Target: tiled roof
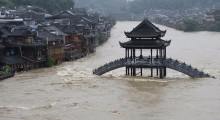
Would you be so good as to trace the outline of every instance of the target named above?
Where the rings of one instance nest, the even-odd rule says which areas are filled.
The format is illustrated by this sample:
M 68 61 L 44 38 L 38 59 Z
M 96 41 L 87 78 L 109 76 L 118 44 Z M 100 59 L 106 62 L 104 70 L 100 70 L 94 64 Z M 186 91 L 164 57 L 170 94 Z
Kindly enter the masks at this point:
M 43 39 L 45 39 L 49 41 L 58 41 L 63 40 L 63 37 L 62 36 L 58 36 L 53 34 L 46 30 L 41 29 L 41 30 L 38 31 L 38 36 L 36 37 Z
M 131 40 L 127 42 L 121 43 L 120 41 L 120 46 L 124 48 L 138 48 L 142 49 L 151 48 L 155 48 L 166 47 L 170 45 L 171 41 L 170 39 L 170 41 L 166 41 L 159 39 L 155 40 L 139 40 L 133 41 Z
M 27 29 L 29 28 L 21 28 L 13 26 L 7 26 L 0 28 L 0 30 L 3 34 L 2 38 L 3 37 L 12 36 L 21 36 L 34 35 L 34 33 L 32 33 L 32 32 Z
M 71 18 L 75 17 L 75 14 L 70 11 L 63 11 L 59 13 L 50 17 L 51 19 L 58 18 L 63 18 L 61 19 L 66 18 Z
M 56 32 L 57 35 L 66 36 L 67 34 L 62 31 L 58 28 L 54 26 L 47 26 L 42 28 L 50 32 Z
M 125 32 L 125 35 L 130 38 L 136 37 L 137 38 L 150 38 L 159 37 L 163 37 L 165 35 L 166 31 L 162 31 L 157 27 L 151 23 L 151 22 L 146 19 L 143 21 L 135 28 L 130 32 Z
M 25 20 L 31 20 L 35 21 L 40 22 L 44 21 L 45 15 L 40 13 L 34 12 L 36 11 L 28 10 L 26 11 L 21 14 L 21 18 L 23 18 Z
M 56 27 L 62 31 L 63 32 L 67 34 L 69 34 L 78 33 L 74 25 L 69 25 L 71 26 L 67 25 L 57 25 Z

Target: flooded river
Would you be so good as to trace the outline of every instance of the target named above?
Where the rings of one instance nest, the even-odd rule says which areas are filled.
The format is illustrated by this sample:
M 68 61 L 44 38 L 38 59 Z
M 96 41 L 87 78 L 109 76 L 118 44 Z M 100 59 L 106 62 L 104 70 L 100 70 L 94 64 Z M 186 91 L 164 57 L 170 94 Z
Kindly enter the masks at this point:
M 112 29 L 112 37 L 104 44 L 97 48 L 97 52 L 77 61 L 67 62 L 55 67 L 43 69 L 39 69 L 17 74 L 12 78 L 0 82 L 0 120 L 219 120 L 220 118 L 220 41 L 220 33 L 210 32 L 202 32 L 186 33 L 162 26 L 158 25 L 162 30 L 167 29 L 167 35 L 163 38 L 167 40 L 172 39 L 171 45 L 167 50 L 167 56 L 183 61 L 208 73 L 216 77 L 218 79 L 192 79 L 182 74 L 172 70 L 168 70 L 168 75 L 166 79 L 161 79 L 145 77 L 144 78 L 136 77 L 131 77 L 125 76 L 125 68 L 118 69 L 101 76 L 97 76 L 92 74 L 93 69 L 113 60 L 123 57 L 125 53 L 124 49 L 119 47 L 119 41 L 127 41 L 123 31 L 130 31 L 141 22 L 118 22 L 116 26 Z

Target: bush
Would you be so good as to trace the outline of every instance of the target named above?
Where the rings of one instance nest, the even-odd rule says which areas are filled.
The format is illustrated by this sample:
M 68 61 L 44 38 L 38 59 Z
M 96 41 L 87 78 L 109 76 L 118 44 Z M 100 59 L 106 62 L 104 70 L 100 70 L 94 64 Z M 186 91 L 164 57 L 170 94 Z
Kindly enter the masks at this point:
M 7 66 L 3 66 L 2 71 L 1 70 L 0 75 L 2 75 L 10 73 L 12 70 L 10 66 L 6 65 Z
M 182 27 L 183 31 L 187 32 L 190 31 L 195 31 L 199 30 L 200 25 L 198 20 L 194 19 L 187 19 L 183 21 L 183 23 Z
M 209 26 L 208 30 L 213 31 L 215 31 L 220 32 L 220 22 L 217 22 L 217 23 L 210 25 L 210 28 Z
M 104 34 L 100 34 L 98 38 L 100 44 L 104 43 L 106 40 L 106 38 Z
M 45 67 L 51 67 L 55 65 L 55 60 L 49 57 L 45 62 Z
M 116 25 L 116 19 L 113 17 L 108 18 L 110 19 L 110 21 L 111 27 L 112 27 Z

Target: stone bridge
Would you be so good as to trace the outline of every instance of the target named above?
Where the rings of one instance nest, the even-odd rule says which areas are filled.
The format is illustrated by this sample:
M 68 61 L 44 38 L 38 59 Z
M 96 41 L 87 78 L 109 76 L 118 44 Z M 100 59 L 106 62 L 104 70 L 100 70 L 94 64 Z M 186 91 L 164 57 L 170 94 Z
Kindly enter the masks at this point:
M 210 74 L 204 73 L 204 72 L 197 69 L 198 68 L 194 68 L 190 65 L 187 65 L 186 63 L 176 60 L 169 58 L 163 59 L 162 62 L 154 62 L 154 64 L 147 62 L 141 62 L 133 63 L 129 63 L 127 58 L 123 58 L 116 60 L 106 64 L 94 70 L 93 69 L 93 74 L 97 75 L 101 75 L 108 72 L 113 70 L 116 69 L 127 66 L 132 65 L 140 66 L 144 68 L 155 66 L 153 67 L 166 67 L 177 71 L 187 75 L 193 78 L 199 78 L 210 77 L 214 78 L 215 77 L 208 75 Z

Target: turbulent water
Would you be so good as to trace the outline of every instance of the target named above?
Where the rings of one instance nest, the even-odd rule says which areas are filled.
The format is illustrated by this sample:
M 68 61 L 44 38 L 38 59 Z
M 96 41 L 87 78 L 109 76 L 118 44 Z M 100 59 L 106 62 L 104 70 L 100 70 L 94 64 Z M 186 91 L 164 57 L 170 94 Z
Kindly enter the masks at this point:
M 166 40 L 172 39 L 172 43 L 167 50 L 167 56 L 183 61 L 208 73 L 216 77 L 218 79 L 192 79 L 187 76 L 172 70 L 168 70 L 168 74 L 167 78 L 162 80 L 157 78 L 143 77 L 131 77 L 125 76 L 125 69 L 121 68 L 110 72 L 100 76 L 93 75 L 91 70 L 106 63 L 125 56 L 125 50 L 119 46 L 119 41 L 128 41 L 124 34 L 124 31 L 130 31 L 141 22 L 117 22 L 116 26 L 112 29 L 112 37 L 104 44 L 97 48 L 97 52 L 77 61 L 67 62 L 55 67 L 43 69 L 39 69 L 17 74 L 12 78 L 0 82 L 0 120 L 220 120 L 220 65 L 220 33 L 210 32 L 200 32 L 186 33 L 162 26 L 158 25 L 162 30 L 167 29 Z M 145 74 L 149 74 L 147 70 Z

